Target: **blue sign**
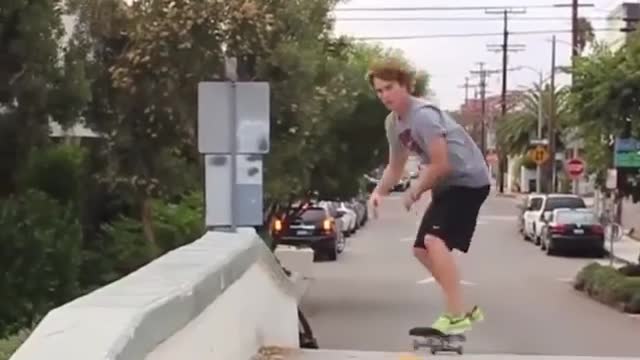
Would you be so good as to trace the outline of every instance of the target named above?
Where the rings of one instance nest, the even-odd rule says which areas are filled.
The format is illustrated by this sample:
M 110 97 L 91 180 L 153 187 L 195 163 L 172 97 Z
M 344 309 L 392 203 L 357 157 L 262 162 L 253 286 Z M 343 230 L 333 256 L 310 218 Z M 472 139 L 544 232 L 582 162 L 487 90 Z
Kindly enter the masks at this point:
M 614 146 L 614 166 L 617 168 L 640 168 L 640 141 L 635 138 L 616 138 Z

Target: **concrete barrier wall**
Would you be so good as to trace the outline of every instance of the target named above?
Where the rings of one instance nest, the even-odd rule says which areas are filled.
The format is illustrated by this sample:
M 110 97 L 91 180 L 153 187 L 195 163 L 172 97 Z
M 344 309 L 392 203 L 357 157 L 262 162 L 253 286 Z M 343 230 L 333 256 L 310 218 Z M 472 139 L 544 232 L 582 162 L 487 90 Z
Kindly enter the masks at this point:
M 172 251 L 126 277 L 51 311 L 10 360 L 47 360 L 54 359 L 77 360 L 156 360 L 183 357 L 193 360 L 202 359 L 212 360 L 249 359 L 262 344 L 298 347 L 297 303 L 300 295 L 295 283 L 283 273 L 272 254 L 253 229 L 239 229 L 238 233 L 209 232 L 195 242 Z

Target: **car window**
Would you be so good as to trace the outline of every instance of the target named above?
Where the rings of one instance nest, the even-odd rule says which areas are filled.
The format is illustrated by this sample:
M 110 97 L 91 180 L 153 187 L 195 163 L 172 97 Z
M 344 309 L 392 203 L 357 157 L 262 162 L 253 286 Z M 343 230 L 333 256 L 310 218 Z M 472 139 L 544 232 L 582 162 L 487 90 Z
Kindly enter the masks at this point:
M 326 218 L 326 213 L 325 209 L 321 208 L 308 208 L 300 215 L 300 219 L 304 221 L 313 222 L 321 221 Z
M 535 198 L 531 199 L 531 207 L 533 211 L 536 211 L 541 209 L 542 203 L 542 198 Z
M 558 212 L 556 219 L 557 223 L 568 224 L 573 224 L 577 223 L 584 224 L 593 224 L 597 223 L 597 220 L 595 214 L 591 212 L 574 212 L 565 211 L 561 212 Z
M 551 210 L 559 208 L 586 208 L 586 204 L 584 203 L 583 199 L 574 197 L 552 197 L 547 199 L 545 206 L 545 210 Z

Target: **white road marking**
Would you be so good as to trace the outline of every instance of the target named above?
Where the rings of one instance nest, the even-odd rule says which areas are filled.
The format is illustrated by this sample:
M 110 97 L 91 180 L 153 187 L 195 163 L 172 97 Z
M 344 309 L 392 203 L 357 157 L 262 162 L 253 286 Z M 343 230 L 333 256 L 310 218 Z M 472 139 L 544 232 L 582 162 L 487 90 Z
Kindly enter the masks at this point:
M 429 277 L 418 281 L 416 283 L 419 285 L 423 285 L 433 283 L 435 283 L 435 279 L 433 277 Z M 459 282 L 463 285 L 469 286 L 473 286 L 477 285 L 475 283 L 463 280 L 462 280 Z
M 640 314 L 628 314 L 628 317 L 629 315 L 632 319 L 639 320 L 640 320 Z
M 400 242 L 410 242 L 415 241 L 415 236 L 413 237 L 407 237 L 400 239 Z
M 574 278 L 570 277 L 565 277 L 567 278 L 557 278 L 556 280 L 560 282 L 569 283 L 570 283 L 574 282 Z
M 418 282 L 416 283 L 421 285 L 435 282 L 435 279 L 432 277 L 417 281 Z

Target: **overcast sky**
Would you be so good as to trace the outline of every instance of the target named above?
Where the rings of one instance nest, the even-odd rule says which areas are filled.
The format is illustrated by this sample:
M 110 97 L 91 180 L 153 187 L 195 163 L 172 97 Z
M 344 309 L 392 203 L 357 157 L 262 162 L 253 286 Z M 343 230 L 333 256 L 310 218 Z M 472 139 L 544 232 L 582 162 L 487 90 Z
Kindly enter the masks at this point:
M 502 53 L 488 51 L 487 44 L 502 44 L 502 34 L 493 36 L 432 38 L 393 40 L 376 40 L 387 46 L 401 49 L 415 66 L 428 72 L 431 76 L 431 87 L 435 94 L 435 99 L 444 109 L 455 110 L 464 100 L 464 89 L 459 87 L 464 83 L 466 76 L 471 76 L 470 82 L 477 83 L 477 78 L 468 71 L 478 68 L 477 62 L 484 61 L 488 69 L 501 69 Z M 336 11 L 336 33 L 360 37 L 382 37 L 412 35 L 435 35 L 491 33 L 502 33 L 503 23 L 500 14 L 486 14 L 483 9 L 442 11 L 428 10 L 416 11 Z M 543 70 L 546 78 L 551 68 L 551 31 L 558 31 L 556 35 L 558 39 L 556 65 L 569 65 L 571 33 L 571 7 L 561 8 L 527 8 L 525 13 L 510 15 L 509 29 L 514 32 L 533 31 L 550 31 L 543 34 L 510 34 L 510 44 L 525 44 L 525 50 L 509 53 L 509 66 L 524 65 Z M 351 0 L 343 2 L 338 8 L 438 7 L 503 6 L 523 7 L 558 4 L 570 4 L 572 0 L 448 0 Z M 606 29 L 609 25 L 605 18 L 613 8 L 623 1 L 601 0 L 588 1 L 580 0 L 580 4 L 593 4 L 593 7 L 579 8 L 579 15 L 589 17 L 595 29 Z M 514 89 L 538 81 L 538 75 L 530 70 L 525 69 L 508 73 L 508 89 Z M 489 77 L 487 94 L 501 94 L 501 74 L 496 74 Z M 400 17 L 424 17 L 437 19 L 406 21 L 392 21 L 388 19 Z M 611 31 L 597 31 L 596 36 L 600 39 L 613 36 Z M 562 84 L 570 81 L 570 76 L 557 75 L 557 83 Z M 449 19 L 453 17 L 487 18 L 492 20 L 466 19 Z M 367 18 L 374 21 L 352 21 L 353 18 Z M 534 17 L 542 17 L 547 19 L 530 20 Z M 469 97 L 473 97 L 472 89 Z

